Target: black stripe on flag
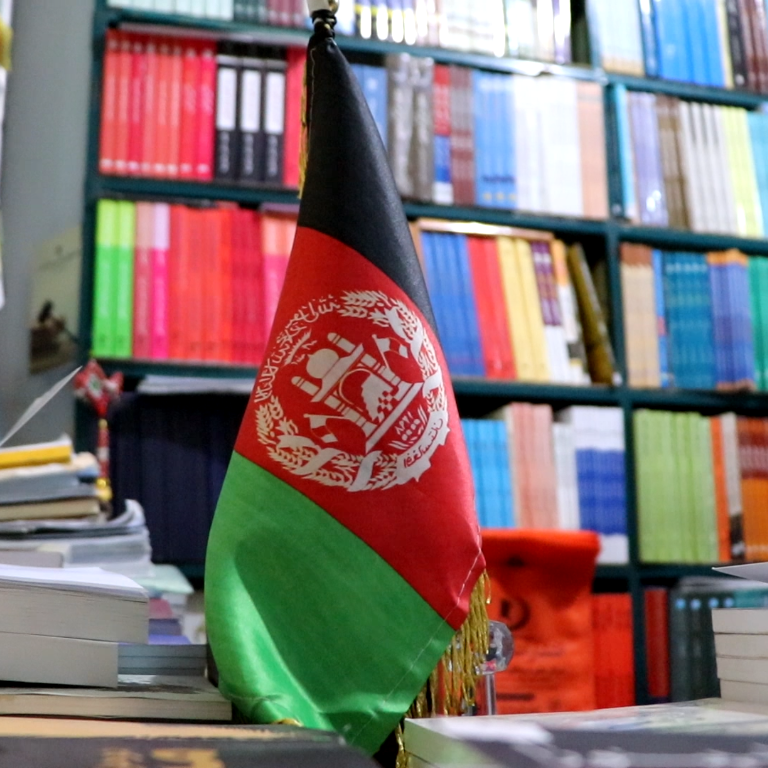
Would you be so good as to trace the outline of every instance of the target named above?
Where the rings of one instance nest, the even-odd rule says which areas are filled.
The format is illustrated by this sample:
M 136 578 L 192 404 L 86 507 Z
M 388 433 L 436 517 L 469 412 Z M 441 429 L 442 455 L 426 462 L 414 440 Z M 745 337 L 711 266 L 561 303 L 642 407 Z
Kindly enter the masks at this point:
M 316 36 L 310 43 L 307 66 L 309 133 L 309 155 L 298 223 L 339 240 L 369 260 L 397 284 L 409 297 L 437 334 L 437 329 L 423 276 L 400 199 L 378 131 L 353 72 L 334 40 Z

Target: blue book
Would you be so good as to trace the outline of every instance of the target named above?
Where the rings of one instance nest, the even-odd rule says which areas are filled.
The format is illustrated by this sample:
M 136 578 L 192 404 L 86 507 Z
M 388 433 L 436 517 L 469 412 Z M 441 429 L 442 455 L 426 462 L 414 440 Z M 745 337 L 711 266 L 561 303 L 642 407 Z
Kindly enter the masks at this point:
M 456 364 L 456 356 L 454 348 L 455 338 L 451 330 L 452 323 L 450 317 L 452 313 L 452 308 L 446 296 L 439 264 L 438 233 L 422 231 L 421 236 L 422 251 L 424 262 L 424 269 L 427 287 L 437 326 L 439 338 L 450 372 L 453 372 Z M 451 312 L 446 311 L 451 308 Z
M 748 263 L 745 263 L 745 259 L 739 259 L 734 265 L 735 306 L 737 311 L 736 325 L 739 338 L 738 348 L 740 351 L 739 382 L 756 383 L 755 351 L 755 343 L 752 318 L 750 308 L 750 293 Z
M 646 76 L 651 77 L 655 77 L 659 75 L 659 70 L 658 49 L 654 23 L 654 8 L 652 0 L 639 0 L 639 8 L 642 38 L 644 59 L 644 65 Z
M 613 474 L 614 480 L 613 489 L 614 487 L 615 519 L 615 533 L 626 535 L 628 533 L 626 501 L 627 499 L 626 478 L 625 451 L 611 451 L 614 470 Z
M 669 357 L 670 367 L 676 386 L 685 387 L 685 373 L 680 355 L 681 338 L 680 307 L 680 299 L 678 281 L 679 266 L 676 253 L 665 251 L 662 255 L 663 277 L 663 292 L 666 311 Z
M 387 72 L 384 67 L 372 65 L 363 65 L 363 73 L 362 86 L 365 97 L 383 142 L 385 149 L 387 146 L 388 124 L 388 83 Z
M 713 326 L 713 344 L 715 352 L 716 382 L 720 384 L 730 383 L 733 379 L 731 368 L 731 345 L 727 342 L 726 331 L 726 319 L 727 297 L 725 292 L 724 269 L 723 265 L 715 261 L 711 263 L 709 271 Z
M 703 254 L 692 254 L 691 259 L 696 281 L 696 294 L 697 298 L 696 307 L 697 316 L 696 321 L 699 362 L 701 369 L 699 386 L 703 389 L 713 389 L 716 385 L 716 371 L 714 347 L 711 342 L 713 335 L 712 305 L 709 276 L 709 266 Z
M 710 0 L 699 0 L 703 22 L 704 39 L 701 44 L 705 51 L 707 70 L 707 84 L 713 87 L 725 87 L 724 58 L 725 53 L 722 49 L 719 31 L 719 24 L 717 6 L 717 2 Z
M 504 138 L 504 154 L 506 163 L 505 167 L 504 184 L 505 197 L 504 202 L 504 208 L 517 208 L 517 185 L 515 160 L 516 154 L 516 144 L 514 112 L 514 78 L 509 75 L 499 75 L 502 86 L 503 118 L 500 125 Z
M 486 528 L 485 517 L 484 499 L 480 471 L 480 462 L 478 454 L 478 449 L 475 420 L 469 419 L 460 419 L 471 470 L 475 495 L 475 507 L 479 525 Z
M 485 527 L 492 528 L 497 528 L 499 515 L 498 507 L 499 485 L 498 471 L 493 429 L 493 423 L 489 420 L 480 419 L 475 422 L 480 447 L 479 456 L 481 473 L 485 497 Z
M 670 387 L 674 381 L 671 374 L 669 358 L 669 348 L 664 293 L 662 255 L 661 251 L 653 248 L 652 255 L 652 264 L 654 276 L 654 289 L 655 307 L 657 322 L 657 333 L 660 379 L 660 384 L 662 388 Z
M 435 134 L 433 138 L 434 160 L 434 201 L 443 204 L 451 204 L 453 199 L 451 169 L 451 137 L 449 136 Z
M 762 215 L 764 225 L 764 229 L 768 229 L 768 156 L 766 144 L 766 138 L 768 134 L 768 115 L 755 111 L 748 111 L 747 116 L 754 166 Z
M 476 296 L 470 264 L 467 239 L 465 235 L 451 235 L 455 261 L 458 268 L 461 308 L 465 323 L 469 370 L 472 375 L 485 376 L 486 374 L 476 301 Z
M 709 54 L 707 47 L 710 43 L 708 39 L 702 0 L 679 0 L 682 7 L 682 21 L 685 32 L 686 49 L 684 55 L 688 62 L 688 81 L 707 86 L 709 78 L 709 72 L 707 58 Z
M 638 204 L 635 192 L 635 176 L 633 156 L 634 152 L 629 122 L 627 89 L 624 85 L 617 84 L 612 87 L 612 93 L 614 104 L 619 147 L 619 157 L 621 184 L 622 207 L 624 217 L 633 220 L 638 217 Z
M 436 241 L 438 245 L 439 268 L 444 279 L 446 308 L 451 335 L 453 336 L 454 364 L 453 375 L 473 375 L 472 360 L 473 355 L 469 339 L 469 320 L 465 296 L 465 287 L 462 281 L 460 258 L 456 243 L 458 235 L 447 233 L 436 233 Z
M 581 529 L 586 530 L 595 530 L 595 506 L 592 453 L 589 449 L 580 448 L 576 452 L 577 478 L 578 493 Z
M 689 81 L 688 70 L 688 62 L 684 60 L 687 49 L 687 35 L 682 19 L 682 0 L 653 0 L 659 67 L 659 76 L 666 79 Z
M 493 192 L 493 207 L 500 208 L 508 208 L 506 180 L 510 154 L 507 150 L 505 116 L 506 111 L 504 93 L 504 81 L 508 76 L 496 73 L 489 74 L 490 88 L 490 108 L 488 119 L 490 125 L 489 146 L 489 152 L 491 156 L 491 185 Z
M 492 102 L 490 74 L 481 70 L 472 70 L 472 89 L 475 160 L 474 164 L 475 172 L 475 190 L 476 204 L 485 207 L 494 207 L 494 190 L 491 182 L 493 162 L 492 163 L 491 131 L 492 115 L 491 106 Z
M 506 426 L 504 422 L 496 420 L 488 421 L 493 427 L 495 439 L 495 454 L 498 485 L 498 509 L 497 524 L 499 528 L 512 528 L 514 524 L 513 495 L 510 471 L 510 458 Z

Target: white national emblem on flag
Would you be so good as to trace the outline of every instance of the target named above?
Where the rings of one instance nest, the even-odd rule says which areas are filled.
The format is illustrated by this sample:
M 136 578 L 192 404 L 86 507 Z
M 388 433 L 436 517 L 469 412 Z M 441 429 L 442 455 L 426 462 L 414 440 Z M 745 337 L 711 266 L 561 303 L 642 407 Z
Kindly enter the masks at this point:
M 270 457 L 293 474 L 329 486 L 341 486 L 350 491 L 381 490 L 418 479 L 430 466 L 432 455 L 445 441 L 449 432 L 447 401 L 442 371 L 431 341 L 419 317 L 406 304 L 379 291 L 354 291 L 309 302 L 298 310 L 277 337 L 260 374 L 254 395 L 257 435 Z

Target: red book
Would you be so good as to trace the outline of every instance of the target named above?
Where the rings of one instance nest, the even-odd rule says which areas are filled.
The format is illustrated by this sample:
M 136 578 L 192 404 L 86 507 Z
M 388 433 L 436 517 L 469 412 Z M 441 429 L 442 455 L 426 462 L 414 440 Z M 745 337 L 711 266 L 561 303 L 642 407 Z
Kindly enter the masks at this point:
M 632 605 L 631 595 L 627 593 L 611 595 L 614 599 L 614 612 L 615 634 L 613 651 L 616 671 L 615 678 L 616 682 L 614 707 L 631 706 L 635 704 L 635 683 Z
M 205 299 L 202 306 L 203 322 L 203 337 L 202 358 L 207 361 L 223 361 L 221 348 L 222 338 L 222 310 L 224 303 L 229 301 L 229 297 L 225 294 L 222 284 L 221 255 L 221 218 L 219 209 L 213 208 L 202 211 L 200 215 L 201 220 L 202 272 Z
M 219 273 L 220 289 L 222 298 L 220 305 L 220 359 L 224 362 L 233 362 L 233 307 L 234 297 L 232 237 L 234 206 L 223 205 L 218 210 L 219 220 Z
M 243 265 L 244 279 L 244 297 L 245 329 L 243 349 L 243 361 L 251 365 L 260 365 L 263 361 L 266 338 L 264 319 L 265 290 L 264 231 L 266 216 L 257 211 L 244 211 L 244 222 L 242 246 L 243 252 L 241 256 Z
M 144 119 L 144 86 L 147 74 L 147 67 L 148 63 L 145 38 L 137 36 L 133 38 L 131 48 L 132 58 L 130 92 L 127 173 L 132 176 L 140 174 L 143 149 Z
M 165 177 L 169 175 L 171 133 L 170 128 L 171 99 L 170 97 L 172 60 L 171 46 L 168 40 L 160 40 L 158 43 L 156 93 L 156 132 L 150 174 L 155 177 Z
M 301 110 L 304 72 L 306 60 L 306 52 L 304 48 L 288 48 L 287 54 L 285 124 L 284 147 L 284 163 L 283 180 L 285 186 L 294 188 L 299 186 L 299 161 L 301 149 Z
M 169 355 L 169 257 L 170 241 L 171 209 L 169 205 L 164 203 L 153 203 L 153 214 L 152 273 L 152 299 L 151 303 L 152 321 L 151 358 L 161 360 L 168 359 Z
M 104 174 L 115 174 L 115 156 L 117 137 L 117 117 L 119 82 L 120 54 L 120 34 L 115 30 L 109 29 L 106 35 L 106 49 L 103 67 L 100 137 L 99 171 Z
M 198 88 L 200 76 L 200 59 L 197 48 L 193 41 L 185 41 L 183 53 L 180 128 L 179 165 L 179 177 L 185 179 L 195 178 L 196 172 L 197 135 L 198 115 Z
M 661 701 L 669 700 L 670 694 L 669 630 L 668 597 L 668 589 L 660 587 L 645 588 L 644 595 L 646 659 L 648 692 L 648 696 L 654 700 Z
M 435 150 L 436 163 L 439 160 L 441 166 L 448 165 L 447 169 L 442 167 L 434 170 L 443 172 L 448 171 L 448 180 L 434 181 L 434 202 L 451 205 L 454 200 L 454 195 L 452 181 L 450 174 L 451 112 L 451 88 L 450 67 L 446 65 L 435 64 L 433 72 L 433 110 Z M 441 151 L 437 151 L 439 142 Z
M 140 359 L 147 359 L 151 358 L 152 314 L 151 304 L 152 296 L 152 256 L 153 234 L 153 203 L 139 202 L 136 205 L 136 229 L 134 255 L 133 330 L 133 356 Z
M 139 174 L 143 176 L 154 176 L 154 163 L 157 149 L 158 129 L 160 106 L 158 90 L 159 70 L 160 65 L 157 39 L 153 37 L 148 37 L 145 43 L 145 52 L 146 60 L 142 99 L 143 108 L 142 113 L 142 142 L 140 166 Z
M 184 206 L 174 204 L 171 208 L 170 230 L 169 277 L 169 358 L 178 360 L 187 357 L 185 329 L 189 305 L 189 254 L 187 224 L 187 217 L 191 212 Z
M 266 213 L 263 217 L 263 278 L 264 282 L 263 293 L 264 299 L 262 320 L 263 324 L 263 336 L 264 344 L 268 341 L 284 281 L 296 226 L 295 218 L 289 215 L 273 213 Z M 264 353 L 261 349 L 259 360 Z
M 231 361 L 238 363 L 245 363 L 247 358 L 245 346 L 246 330 L 246 266 L 244 260 L 244 227 L 246 226 L 245 211 L 236 206 L 231 212 L 230 242 L 232 283 L 231 302 L 232 333 L 231 340 Z
M 197 114 L 197 132 L 195 178 L 203 180 L 213 179 L 213 163 L 215 147 L 215 102 L 217 71 L 215 54 L 216 50 L 214 45 L 202 45 L 200 49 L 200 67 L 198 85 Z
M 485 254 L 485 237 L 467 237 L 468 252 L 478 317 L 481 344 L 486 377 L 490 379 L 504 378 L 501 374 L 501 357 L 499 347 L 499 341 L 494 322 L 494 316 L 488 294 L 491 287 Z
M 207 288 L 205 281 L 204 261 L 206 257 L 204 238 L 204 221 L 205 211 L 189 207 L 186 218 L 187 276 L 188 285 L 186 322 L 184 327 L 185 335 L 185 355 L 188 360 L 199 361 L 203 360 L 204 314 L 207 298 Z
M 179 176 L 179 171 L 182 121 L 182 102 L 184 59 L 183 53 L 184 49 L 181 43 L 174 41 L 170 47 L 169 82 L 169 91 L 167 117 L 168 130 L 167 145 L 167 164 L 166 173 L 168 177 L 175 178 Z
M 128 170 L 128 160 L 130 128 L 131 90 L 133 62 L 132 45 L 132 38 L 120 33 L 117 72 L 118 87 L 117 92 L 117 107 L 115 128 L 114 159 L 114 172 L 118 174 L 126 174 Z

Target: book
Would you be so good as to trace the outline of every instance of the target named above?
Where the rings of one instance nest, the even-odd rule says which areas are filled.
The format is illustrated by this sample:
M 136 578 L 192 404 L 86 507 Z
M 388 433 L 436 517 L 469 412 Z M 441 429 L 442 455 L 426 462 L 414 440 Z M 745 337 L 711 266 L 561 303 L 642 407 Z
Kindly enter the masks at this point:
M 768 633 L 768 610 L 760 608 L 751 608 L 735 609 L 730 608 L 712 610 L 712 625 L 715 633 L 744 634 L 752 635 Z
M 73 451 L 71 438 L 63 434 L 60 438 L 47 442 L 0 448 L 0 470 L 26 466 L 45 465 L 52 463 L 68 464 L 72 461 Z
M 26 501 L 18 503 L 0 503 L 0 520 L 34 519 L 71 518 L 97 516 L 101 510 L 100 502 L 94 490 L 85 489 L 85 493 L 79 496 L 76 494 L 71 497 L 39 501 Z
M 140 765 L 178 765 L 181 760 L 195 760 L 222 768 L 266 768 L 270 766 L 303 766 L 307 768 L 372 768 L 377 764 L 361 751 L 348 745 L 341 736 L 335 733 L 286 725 L 234 726 L 221 723 L 146 723 L 30 717 L 4 717 L 0 730 L 0 744 L 10 760 L 43 768 L 70 768 L 81 765 L 94 765 L 127 757 Z M 199 711 L 205 710 L 204 696 L 210 696 L 191 689 L 187 696 L 199 703 L 194 706 Z M 175 697 L 184 701 L 183 690 Z
M 27 568 L 4 565 L 0 567 L 0 603 L 3 607 L 3 632 L 22 633 L 93 640 L 145 642 L 147 637 L 147 594 L 144 589 L 127 577 L 94 568 L 76 569 Z
M 116 688 L 118 681 L 118 643 L 21 633 L 10 633 L 2 631 L 0 635 L 0 680 L 16 682 L 87 687 Z
M 0 713 L 7 715 L 96 718 L 116 718 L 126 720 L 231 721 L 232 705 L 203 677 L 135 675 L 120 675 L 116 689 L 72 687 L 48 687 L 0 688 Z
M 756 634 L 752 635 L 736 634 L 716 632 L 714 638 L 715 648 L 718 659 L 730 657 L 741 659 L 768 659 L 768 635 Z

